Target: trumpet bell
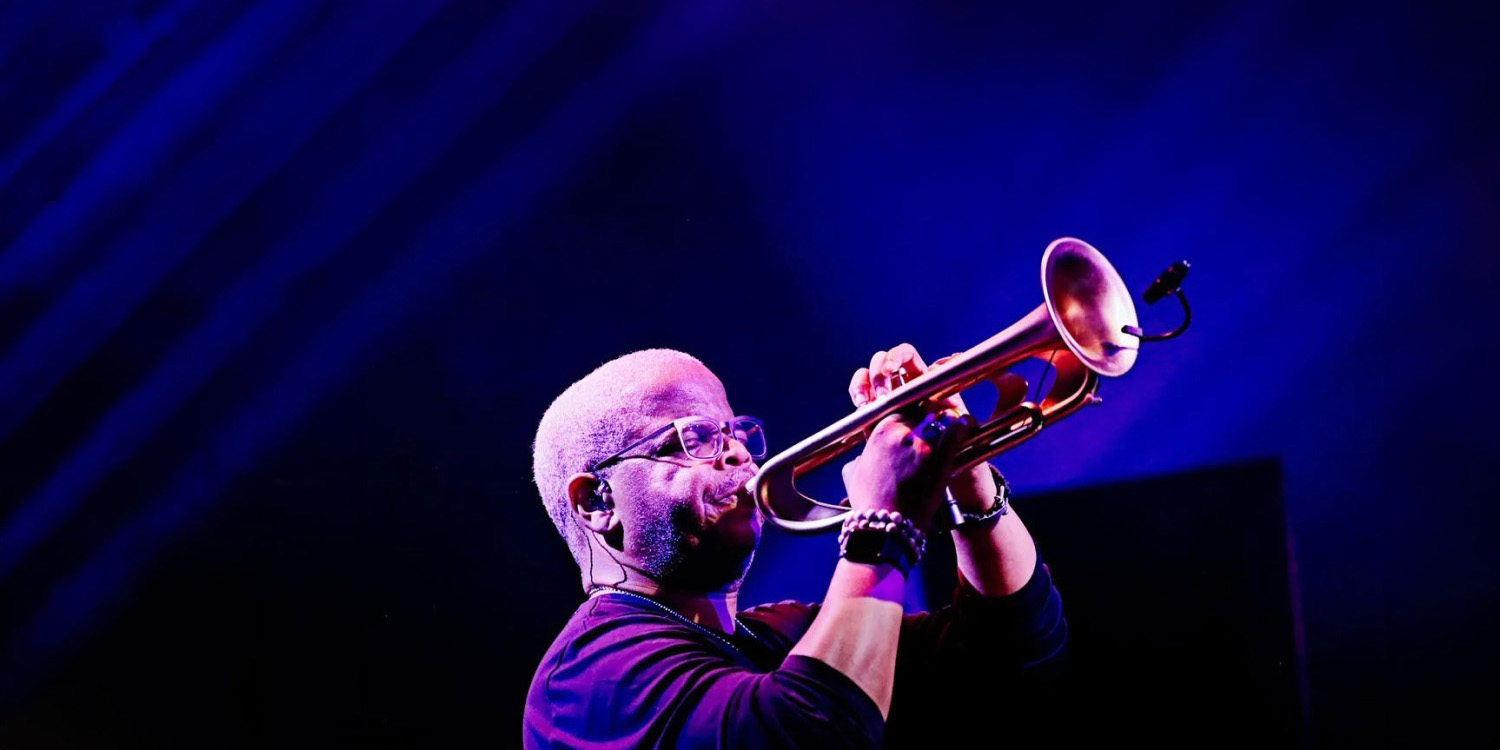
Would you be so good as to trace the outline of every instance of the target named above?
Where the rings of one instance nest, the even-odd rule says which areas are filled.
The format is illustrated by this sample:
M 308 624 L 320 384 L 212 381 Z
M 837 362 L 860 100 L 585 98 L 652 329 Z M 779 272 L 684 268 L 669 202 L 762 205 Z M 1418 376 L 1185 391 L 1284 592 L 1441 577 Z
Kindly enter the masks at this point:
M 1122 279 L 1105 257 L 1088 243 L 1072 238 L 1062 238 L 1050 244 L 1043 256 L 1041 272 L 1044 301 L 1050 320 L 1065 346 L 1089 369 L 1100 375 L 1114 377 L 1125 374 L 1135 363 L 1140 340 L 1123 332 L 1125 327 L 1139 325 L 1134 304 Z

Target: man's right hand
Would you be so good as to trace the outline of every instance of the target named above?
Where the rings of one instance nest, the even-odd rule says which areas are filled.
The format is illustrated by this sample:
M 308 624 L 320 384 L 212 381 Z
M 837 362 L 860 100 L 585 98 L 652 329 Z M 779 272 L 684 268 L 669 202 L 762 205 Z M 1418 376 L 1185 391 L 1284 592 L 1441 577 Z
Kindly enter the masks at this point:
M 875 509 L 898 510 L 924 531 L 931 527 L 941 506 L 943 488 L 951 472 L 953 457 L 972 427 L 972 418 L 945 412 L 910 415 L 894 414 L 879 422 L 868 437 L 862 454 L 843 468 L 844 483 L 852 507 L 856 510 Z

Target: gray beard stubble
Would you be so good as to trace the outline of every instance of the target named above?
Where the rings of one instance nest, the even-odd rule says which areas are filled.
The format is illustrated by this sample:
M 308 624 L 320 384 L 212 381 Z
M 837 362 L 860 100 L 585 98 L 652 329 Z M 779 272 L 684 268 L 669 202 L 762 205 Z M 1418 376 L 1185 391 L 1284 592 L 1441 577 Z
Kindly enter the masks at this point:
M 696 547 L 692 538 L 702 530 L 694 508 L 684 505 L 676 505 L 668 509 L 652 509 L 639 523 L 636 535 L 638 561 L 643 571 L 659 582 L 681 583 L 691 587 L 712 590 L 735 585 L 743 578 L 754 556 L 753 548 L 742 560 L 731 560 L 725 549 L 706 549 L 718 546 L 712 534 L 701 536 Z

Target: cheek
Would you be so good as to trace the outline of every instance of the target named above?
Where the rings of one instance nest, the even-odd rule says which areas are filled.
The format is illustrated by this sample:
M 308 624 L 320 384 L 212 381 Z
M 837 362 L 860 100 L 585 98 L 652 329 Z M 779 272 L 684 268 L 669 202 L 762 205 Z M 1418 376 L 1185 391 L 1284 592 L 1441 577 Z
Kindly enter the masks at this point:
M 635 512 L 655 517 L 670 517 L 679 512 L 697 513 L 703 497 L 711 488 L 709 483 L 713 476 L 695 470 L 693 466 L 681 466 L 666 462 L 661 462 L 634 472 L 627 478 L 622 475 L 622 488 L 627 487 L 632 498 Z
M 665 488 L 674 498 L 685 498 L 698 492 L 701 488 L 702 478 L 700 472 L 693 471 L 691 467 L 670 466 L 665 468 L 660 477 L 660 486 Z
M 660 511 L 696 498 L 701 491 L 698 474 L 685 467 L 663 462 L 652 466 L 648 471 L 641 472 L 635 479 L 633 487 L 641 499 L 642 503 Z

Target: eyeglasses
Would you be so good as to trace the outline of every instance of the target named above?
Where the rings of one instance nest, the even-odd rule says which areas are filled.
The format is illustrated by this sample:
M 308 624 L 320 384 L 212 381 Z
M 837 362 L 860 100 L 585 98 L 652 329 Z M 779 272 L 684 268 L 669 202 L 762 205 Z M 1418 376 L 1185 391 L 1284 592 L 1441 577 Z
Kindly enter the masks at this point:
M 679 451 L 696 460 L 713 460 L 721 455 L 726 445 L 725 436 L 731 436 L 742 444 L 753 460 L 765 459 L 767 451 L 764 427 L 759 419 L 747 416 L 737 416 L 721 423 L 704 417 L 686 417 L 678 419 L 656 430 L 618 452 L 593 464 L 589 471 L 595 471 L 623 458 L 627 452 L 660 436 L 670 430 L 675 430 L 677 434 L 648 454 L 657 457 L 667 457 Z

